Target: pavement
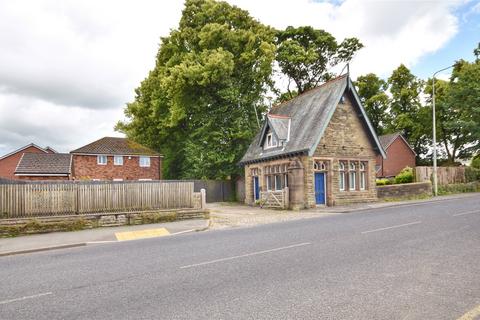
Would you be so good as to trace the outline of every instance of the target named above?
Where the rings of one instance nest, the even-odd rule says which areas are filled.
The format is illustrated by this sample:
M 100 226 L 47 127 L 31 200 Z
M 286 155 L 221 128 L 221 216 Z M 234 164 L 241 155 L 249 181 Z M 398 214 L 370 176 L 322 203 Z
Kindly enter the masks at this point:
M 210 211 L 210 216 L 211 222 L 209 228 L 211 230 L 241 227 L 249 227 L 257 225 L 321 217 L 325 217 L 352 212 L 365 212 L 371 210 L 376 210 L 389 207 L 409 206 L 413 206 L 426 203 L 433 203 L 439 201 L 449 201 L 457 199 L 466 199 L 472 197 L 480 197 L 480 193 L 466 193 L 462 194 L 457 194 L 419 200 L 410 200 L 390 202 L 381 202 L 363 203 L 331 207 L 321 206 L 312 209 L 296 211 L 271 209 L 255 207 L 233 203 L 211 203 L 206 205 Z
M 474 320 L 480 316 L 480 198 L 478 194 L 467 197 L 399 206 L 369 209 L 359 214 L 355 212 L 246 227 L 180 234 L 174 237 L 163 237 L 102 244 L 28 254 L 0 257 L 2 288 L 0 292 L 0 313 L 2 320 L 17 319 L 358 319 L 437 319 Z
M 68 232 L 59 232 L 22 236 L 11 238 L 0 238 L 0 256 L 33 252 L 90 245 L 101 243 L 113 242 L 163 236 L 174 235 L 187 232 L 202 231 L 208 228 L 209 221 L 202 219 L 192 219 L 165 223 L 136 225 L 132 226 L 107 227 Z

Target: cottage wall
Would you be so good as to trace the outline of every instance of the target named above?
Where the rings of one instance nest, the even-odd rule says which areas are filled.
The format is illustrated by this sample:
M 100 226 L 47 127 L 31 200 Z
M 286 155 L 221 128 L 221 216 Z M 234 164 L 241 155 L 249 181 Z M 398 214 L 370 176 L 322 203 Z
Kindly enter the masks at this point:
M 355 108 L 352 103 L 352 97 L 346 95 L 343 103 L 340 103 L 336 109 L 318 145 L 313 157 L 309 157 L 304 160 L 304 164 L 306 169 L 305 181 L 306 191 L 306 202 L 307 206 L 311 207 L 315 206 L 314 182 L 313 178 L 314 174 L 313 165 L 315 160 L 326 160 L 328 164 L 327 181 L 327 205 L 334 205 L 359 202 L 373 201 L 376 200 L 375 166 L 377 151 L 373 149 L 373 145 L 369 136 L 366 126 L 360 118 L 361 116 L 360 111 Z M 345 191 L 340 191 L 339 184 L 339 161 L 360 161 L 367 162 L 367 181 L 365 190 Z M 359 178 L 357 174 L 357 185 Z

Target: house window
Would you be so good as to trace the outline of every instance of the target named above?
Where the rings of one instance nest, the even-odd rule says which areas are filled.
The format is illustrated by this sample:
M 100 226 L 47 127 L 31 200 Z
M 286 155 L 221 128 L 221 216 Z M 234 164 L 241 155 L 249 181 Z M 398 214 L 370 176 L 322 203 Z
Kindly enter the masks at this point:
M 138 179 L 138 181 L 152 181 L 152 179 Z
M 98 155 L 97 158 L 97 164 L 100 165 L 106 165 L 107 163 L 107 156 L 103 155 Z
M 345 191 L 346 181 L 346 166 L 345 162 L 341 161 L 339 163 L 339 187 L 340 191 Z
M 139 163 L 140 167 L 150 167 L 150 157 L 140 156 L 139 159 Z
M 123 165 L 123 156 L 114 156 L 114 165 L 120 166 Z
M 288 186 L 288 181 L 287 170 L 288 164 L 284 164 L 282 165 L 278 165 L 268 166 L 264 168 L 265 174 L 265 178 L 267 189 L 268 191 L 281 190 Z
M 120 178 L 119 178 L 114 178 L 113 181 L 116 182 L 120 182 L 124 180 Z
M 314 170 L 317 171 L 327 171 L 327 165 L 325 161 L 315 161 L 314 164 Z
M 359 163 L 360 175 L 360 190 L 366 190 L 366 176 L 367 178 L 366 170 L 366 166 L 367 168 L 366 162 L 361 162 Z
M 356 174 L 357 176 L 356 167 L 356 163 L 352 161 L 350 162 L 349 163 L 349 190 L 354 191 L 352 190 L 356 190 Z
M 266 137 L 265 148 L 272 148 L 277 146 L 277 144 L 276 140 L 273 135 L 273 133 L 268 133 Z

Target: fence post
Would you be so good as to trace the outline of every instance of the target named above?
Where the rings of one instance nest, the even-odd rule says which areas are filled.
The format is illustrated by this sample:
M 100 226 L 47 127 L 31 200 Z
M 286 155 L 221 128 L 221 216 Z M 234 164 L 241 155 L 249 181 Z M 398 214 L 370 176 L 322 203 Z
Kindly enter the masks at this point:
M 206 191 L 203 187 L 200 191 L 201 195 L 201 209 L 206 209 Z

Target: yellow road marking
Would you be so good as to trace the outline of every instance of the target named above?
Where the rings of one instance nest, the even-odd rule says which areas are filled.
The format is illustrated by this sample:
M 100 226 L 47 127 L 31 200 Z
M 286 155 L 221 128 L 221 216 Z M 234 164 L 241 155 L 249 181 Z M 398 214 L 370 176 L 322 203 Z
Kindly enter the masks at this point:
M 159 228 L 157 229 L 152 229 L 133 231 L 123 232 L 119 232 L 115 233 L 115 235 L 118 241 L 135 240 L 135 239 L 148 238 L 165 236 L 170 234 L 168 230 L 165 228 Z
M 465 314 L 461 317 L 456 320 L 471 320 L 480 319 L 480 305 L 477 306 Z

